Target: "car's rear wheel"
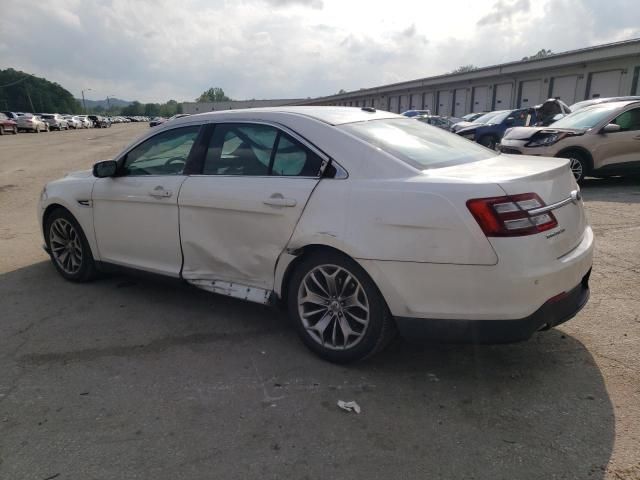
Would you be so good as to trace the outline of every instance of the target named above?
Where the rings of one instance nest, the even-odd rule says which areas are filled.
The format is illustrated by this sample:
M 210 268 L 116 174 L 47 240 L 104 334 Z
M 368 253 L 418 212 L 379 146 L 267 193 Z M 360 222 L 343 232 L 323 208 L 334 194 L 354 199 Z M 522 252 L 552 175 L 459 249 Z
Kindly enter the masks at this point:
M 296 266 L 289 283 L 287 301 L 289 314 L 293 320 L 301 338 L 308 348 L 324 359 L 336 363 L 347 363 L 363 359 L 376 353 L 384 348 L 395 335 L 396 331 L 394 321 L 383 297 L 367 273 L 353 260 L 337 252 L 329 251 L 321 251 L 311 255 Z
M 588 172 L 588 163 L 584 155 L 579 152 L 573 151 L 560 154 L 559 157 L 569 159 L 570 163 L 569 166 L 575 179 L 577 183 L 582 183 L 584 179 Z
M 85 235 L 77 221 L 67 210 L 60 208 L 53 211 L 45 220 L 45 240 L 54 266 L 65 279 L 76 282 L 85 282 L 95 278 L 97 273 L 93 257 Z

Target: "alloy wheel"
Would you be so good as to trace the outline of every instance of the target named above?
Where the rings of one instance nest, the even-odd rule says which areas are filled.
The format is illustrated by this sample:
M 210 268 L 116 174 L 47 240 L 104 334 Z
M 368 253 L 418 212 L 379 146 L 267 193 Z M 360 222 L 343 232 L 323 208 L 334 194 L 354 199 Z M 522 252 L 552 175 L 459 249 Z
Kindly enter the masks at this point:
M 299 314 L 304 327 L 313 339 L 323 347 L 333 350 L 344 350 L 352 348 L 360 342 L 366 333 L 370 318 L 369 300 L 363 287 L 354 275 L 344 268 L 337 265 L 327 265 L 318 265 L 307 273 L 300 284 L 297 297 Z
M 582 178 L 583 174 L 583 166 L 581 162 L 577 159 L 575 158 L 571 158 L 570 161 L 570 168 L 573 174 L 575 179 L 578 180 Z
M 59 267 L 67 274 L 72 275 L 78 273 L 82 266 L 83 254 L 82 244 L 80 236 L 75 227 L 67 220 L 63 218 L 57 218 L 51 225 L 49 231 L 49 242 L 52 255 Z

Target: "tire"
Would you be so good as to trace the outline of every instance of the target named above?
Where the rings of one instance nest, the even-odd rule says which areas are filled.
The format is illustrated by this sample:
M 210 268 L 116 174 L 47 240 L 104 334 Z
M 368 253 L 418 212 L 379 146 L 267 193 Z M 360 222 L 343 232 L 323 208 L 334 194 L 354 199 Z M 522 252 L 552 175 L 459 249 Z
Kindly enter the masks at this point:
M 0 136 L 5 134 L 5 131 L 3 126 L 0 126 Z
M 573 174 L 575 179 L 578 184 L 582 184 L 586 175 L 589 174 L 589 163 L 584 154 L 577 151 L 570 151 L 558 155 L 559 158 L 565 158 L 570 160 L 570 164 L 569 166 Z
M 51 212 L 44 221 L 45 240 L 53 265 L 65 280 L 76 282 L 87 282 L 97 277 L 97 271 L 90 247 L 82 229 L 71 213 L 61 207 Z
M 16 127 L 14 127 L 13 131 L 13 135 L 19 134 L 18 133 L 18 128 Z
M 493 150 L 497 149 L 496 148 L 497 143 L 497 139 L 494 137 L 490 135 L 486 135 L 486 136 L 481 137 L 478 142 L 479 143 L 484 146 Z
M 41 126 L 37 125 L 34 131 L 34 133 L 40 133 L 40 127 Z
M 287 304 L 289 315 L 293 321 L 300 337 L 306 346 L 320 357 L 331 362 L 341 364 L 362 360 L 384 349 L 396 335 L 396 329 L 394 321 L 384 299 L 376 286 L 367 273 L 354 261 L 348 257 L 337 252 L 329 251 L 319 251 L 302 260 L 295 268 L 288 285 Z M 329 278 L 335 279 L 331 284 Z M 309 298 L 313 301 L 303 301 Z

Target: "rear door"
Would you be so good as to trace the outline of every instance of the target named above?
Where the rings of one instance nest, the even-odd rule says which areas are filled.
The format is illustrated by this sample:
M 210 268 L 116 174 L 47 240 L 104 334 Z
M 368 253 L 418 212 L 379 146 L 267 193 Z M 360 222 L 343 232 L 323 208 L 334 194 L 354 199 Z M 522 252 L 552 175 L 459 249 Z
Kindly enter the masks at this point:
M 306 145 L 292 132 L 286 132 L 267 123 L 217 123 L 210 138 L 200 174 L 189 176 L 182 186 L 178 203 L 180 208 L 180 231 L 184 262 L 182 273 L 183 278 L 202 287 L 217 291 L 215 285 L 222 282 L 229 288 L 236 284 L 267 290 L 272 290 L 276 262 L 287 244 L 313 190 L 318 182 L 324 159 L 321 153 Z

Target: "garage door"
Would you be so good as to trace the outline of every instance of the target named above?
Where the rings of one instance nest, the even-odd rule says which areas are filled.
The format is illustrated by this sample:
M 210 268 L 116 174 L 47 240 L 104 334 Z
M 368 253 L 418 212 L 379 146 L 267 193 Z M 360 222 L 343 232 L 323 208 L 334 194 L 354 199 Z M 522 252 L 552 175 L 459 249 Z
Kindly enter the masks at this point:
M 473 104 L 471 107 L 471 112 L 480 112 L 485 111 L 489 109 L 488 105 L 489 91 L 487 86 L 482 86 L 478 87 L 474 87 L 472 92 Z
M 409 103 L 409 99 L 408 95 L 402 95 L 399 97 L 400 101 L 398 113 L 404 112 L 404 111 L 408 110 Z
M 398 111 L 398 98 L 397 96 L 393 96 L 389 98 L 389 111 L 397 113 Z
M 587 98 L 596 98 L 616 96 L 620 95 L 620 88 L 622 72 L 621 70 L 613 70 L 611 71 L 599 72 L 590 74 L 588 83 L 589 87 L 587 93 Z
M 551 97 L 559 99 L 568 105 L 571 105 L 577 101 L 577 89 L 578 75 L 569 75 L 571 76 L 556 77 L 551 79 Z
M 440 115 L 451 115 L 452 107 L 451 109 L 452 95 L 452 91 L 438 91 L 438 102 L 437 109 L 436 113 Z
M 491 107 L 495 110 L 501 110 L 510 109 L 512 105 L 512 91 L 513 87 L 511 83 L 506 84 L 500 84 L 495 86 L 494 98 L 493 107 Z
M 541 103 L 541 88 L 542 84 L 541 80 L 529 80 L 520 82 L 519 102 L 518 108 L 534 106 Z
M 467 91 L 466 87 L 461 89 L 455 89 L 455 101 L 453 117 L 461 117 L 467 113 L 468 113 L 467 108 Z
M 410 109 L 422 109 L 422 93 L 413 93 L 415 94 L 411 94 L 411 100 Z
M 424 94 L 424 100 L 423 109 L 425 109 L 431 111 L 432 113 L 435 112 L 434 92 L 429 92 Z

